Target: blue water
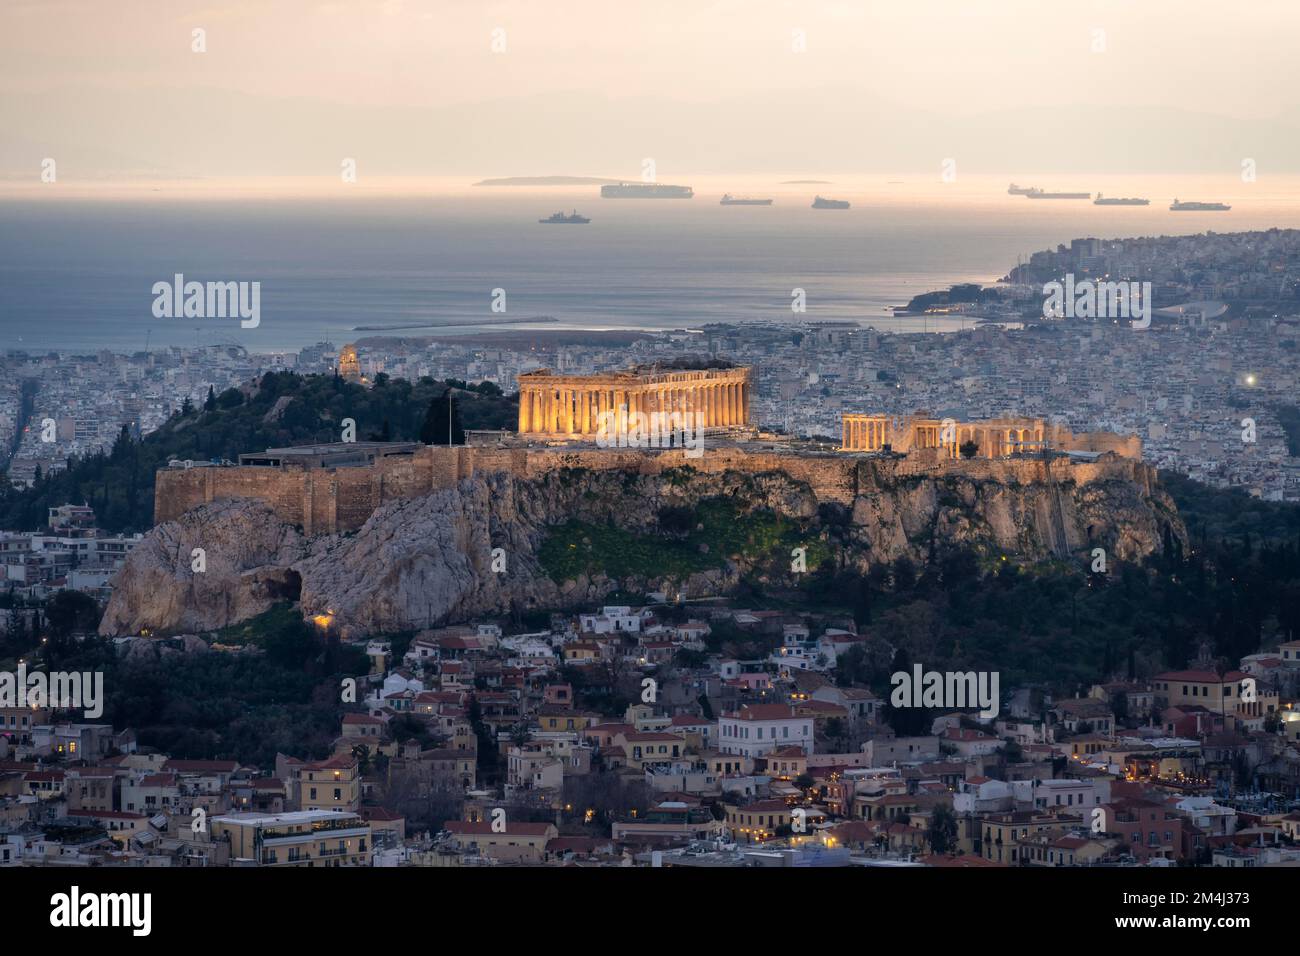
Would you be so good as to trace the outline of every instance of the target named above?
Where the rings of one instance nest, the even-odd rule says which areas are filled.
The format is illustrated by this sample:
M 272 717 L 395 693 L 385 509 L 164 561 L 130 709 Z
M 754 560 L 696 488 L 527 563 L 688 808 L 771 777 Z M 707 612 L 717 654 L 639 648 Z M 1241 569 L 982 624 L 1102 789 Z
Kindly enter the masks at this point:
M 698 327 L 706 322 L 805 319 L 858 321 L 881 328 L 923 328 L 920 320 L 894 320 L 886 310 L 918 293 L 963 281 L 993 282 L 1015 264 L 1017 256 L 1083 235 L 1122 235 L 1158 231 L 1134 226 L 1149 221 L 1170 232 L 1168 214 L 1157 210 L 1104 210 L 1089 204 L 1057 205 L 996 197 L 967 204 L 858 200 L 848 212 L 810 210 L 803 199 L 780 197 L 774 207 L 719 207 L 715 196 L 690 200 L 600 200 L 587 190 L 531 193 L 486 190 L 447 197 L 216 201 L 120 200 L 0 201 L 0 348 L 113 350 L 232 341 L 256 351 L 292 349 L 329 339 L 337 344 L 376 333 L 353 328 L 429 321 L 471 329 L 482 321 L 552 315 L 558 322 L 521 328 L 661 329 Z M 237 319 L 157 319 L 152 314 L 152 285 L 179 272 L 192 281 L 261 281 L 261 324 L 242 330 Z M 575 208 L 594 219 L 590 225 L 546 226 L 536 221 L 560 208 Z M 807 315 L 791 316 L 791 289 L 807 291 Z M 506 289 L 507 315 L 490 312 L 493 288 Z M 1245 228 L 1241 215 L 1213 226 Z M 1182 219 L 1184 233 L 1206 226 Z

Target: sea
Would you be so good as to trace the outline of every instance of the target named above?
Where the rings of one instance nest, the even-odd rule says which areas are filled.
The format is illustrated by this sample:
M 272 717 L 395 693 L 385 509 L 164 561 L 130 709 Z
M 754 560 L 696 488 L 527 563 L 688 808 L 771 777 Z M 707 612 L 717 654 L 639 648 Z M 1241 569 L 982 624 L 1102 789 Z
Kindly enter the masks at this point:
M 1247 184 L 1234 169 L 1217 176 L 1163 178 L 1022 173 L 943 180 L 935 175 L 660 175 L 659 181 L 694 186 L 694 199 L 601 199 L 599 186 L 477 186 L 471 177 L 410 180 L 220 182 L 216 181 L 0 183 L 0 349 L 136 351 L 148 347 L 238 344 L 258 353 L 293 350 L 326 340 L 338 344 L 378 335 L 460 336 L 483 330 L 693 330 L 709 323 L 816 321 L 852 322 L 886 331 L 946 331 L 971 319 L 893 316 L 913 295 L 965 282 L 994 283 L 1030 253 L 1081 237 L 1109 238 L 1300 227 L 1300 179 L 1262 176 Z M 260 322 L 244 329 L 236 318 L 156 318 L 153 286 L 178 274 L 187 281 L 260 282 Z M 1010 180 L 1047 189 L 1149 197 L 1147 207 L 1102 207 L 1083 200 L 1032 200 L 1006 193 Z M 1227 213 L 1174 213 L 1167 208 L 1172 199 L 1231 202 Z M 589 225 L 542 225 L 537 221 L 561 209 L 591 217 Z M 722 193 L 774 198 L 772 206 L 720 206 Z M 850 201 L 849 210 L 813 210 L 814 195 Z M 802 290 L 807 312 L 791 312 L 796 290 Z

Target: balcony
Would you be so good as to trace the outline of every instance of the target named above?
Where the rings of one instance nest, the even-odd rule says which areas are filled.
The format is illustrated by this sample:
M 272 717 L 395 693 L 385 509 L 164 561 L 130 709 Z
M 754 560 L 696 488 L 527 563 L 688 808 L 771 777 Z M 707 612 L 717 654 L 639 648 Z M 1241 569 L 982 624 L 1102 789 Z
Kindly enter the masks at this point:
M 315 828 L 309 831 L 295 832 L 280 830 L 263 830 L 261 836 L 261 844 L 269 846 L 302 841 L 312 841 L 320 839 L 323 831 L 327 831 L 330 838 L 346 839 L 354 837 L 360 838 L 368 835 L 369 828 L 358 825 L 356 821 L 350 821 L 344 826 L 334 825 L 329 827 Z

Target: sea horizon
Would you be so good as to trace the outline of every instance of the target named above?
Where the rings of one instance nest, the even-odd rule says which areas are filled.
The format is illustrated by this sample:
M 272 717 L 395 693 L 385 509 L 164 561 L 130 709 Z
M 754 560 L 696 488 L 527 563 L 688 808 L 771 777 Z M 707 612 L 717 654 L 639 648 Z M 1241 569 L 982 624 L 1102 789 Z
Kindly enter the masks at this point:
M 323 341 L 341 343 L 378 335 L 460 335 L 511 329 L 656 331 L 755 321 L 838 321 L 900 332 L 947 331 L 971 326 L 971 318 L 901 317 L 892 312 L 915 295 L 969 282 L 992 285 L 1030 253 L 1089 235 L 1102 239 L 1300 227 L 1300 177 L 1266 177 L 1248 184 L 1236 176 L 959 176 L 949 184 L 932 174 L 658 176 L 658 181 L 693 186 L 693 199 L 601 199 L 598 186 L 475 186 L 476 179 L 300 181 L 293 187 L 235 179 L 225 182 L 0 185 L 0 341 L 6 349 L 136 351 L 148 347 L 238 344 L 255 353 L 294 350 Z M 155 318 L 152 286 L 178 275 L 200 282 L 257 281 L 261 289 L 261 318 L 256 328 L 241 328 L 237 319 Z M 1150 198 L 1150 206 L 1096 206 L 1089 200 L 1033 200 L 1006 194 L 1011 179 L 1021 186 Z M 1231 203 L 1225 213 L 1174 213 L 1167 208 L 1173 198 Z M 573 209 L 592 219 L 589 225 L 543 226 L 537 220 Z M 725 192 L 774 199 L 772 206 L 719 206 Z M 813 196 L 848 200 L 848 210 L 813 210 Z M 806 312 L 790 309 L 797 289 L 804 290 Z M 606 170 L 571 173 L 606 177 Z

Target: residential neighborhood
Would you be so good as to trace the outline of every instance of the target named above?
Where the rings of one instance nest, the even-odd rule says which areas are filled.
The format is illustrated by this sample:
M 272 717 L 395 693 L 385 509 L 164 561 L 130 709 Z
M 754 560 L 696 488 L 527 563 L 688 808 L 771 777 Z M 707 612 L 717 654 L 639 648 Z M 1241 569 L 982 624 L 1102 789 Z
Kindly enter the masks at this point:
M 1268 867 L 1300 864 L 1300 641 L 1287 641 L 1222 673 L 1210 663 L 1137 681 L 1115 680 L 1058 700 L 1035 687 L 1004 687 L 995 717 L 972 709 L 911 713 L 852 681 L 853 667 L 880 651 L 849 620 L 753 610 L 722 600 L 691 605 L 613 605 L 573 616 L 554 614 L 547 630 L 513 633 L 494 623 L 426 629 L 401 646 L 373 638 L 363 644 L 371 668 L 353 704 L 343 704 L 330 754 L 308 760 L 280 753 L 270 766 L 185 758 L 141 747 L 133 730 L 84 721 L 50 707 L 0 707 L 0 864 L 75 867 L 414 867 L 549 866 Z M 764 651 L 743 659 L 724 652 L 739 647 Z M 149 637 L 119 640 L 121 653 Z

